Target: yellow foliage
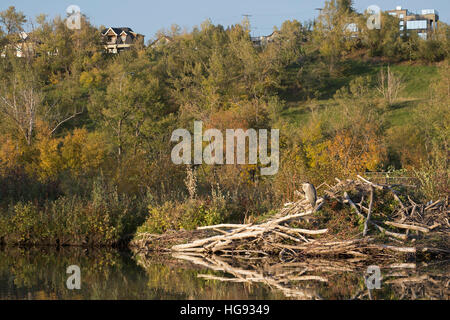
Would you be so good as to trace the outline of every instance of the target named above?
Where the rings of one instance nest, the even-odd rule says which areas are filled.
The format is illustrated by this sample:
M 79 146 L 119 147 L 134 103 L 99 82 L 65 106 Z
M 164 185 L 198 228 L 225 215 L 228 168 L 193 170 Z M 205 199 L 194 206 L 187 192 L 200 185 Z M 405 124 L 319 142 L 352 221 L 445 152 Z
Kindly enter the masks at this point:
M 322 126 L 322 121 L 314 121 L 310 126 L 310 128 L 304 132 L 303 141 L 304 148 L 306 156 L 308 160 L 308 164 L 310 168 L 315 169 L 319 169 L 323 172 L 327 170 L 324 170 L 329 167 L 329 161 L 327 153 L 328 142 L 324 138 L 321 126 Z
M 295 198 L 295 191 L 301 189 L 300 183 L 308 179 L 306 176 L 305 150 L 299 145 L 294 145 L 282 152 L 280 161 L 282 164 L 278 173 L 272 183 L 273 190 L 278 198 L 282 199 L 283 202 L 288 202 Z
M 256 175 L 258 171 L 258 166 L 254 164 L 245 164 L 247 165 L 243 165 L 239 174 L 242 183 L 246 185 L 253 186 L 255 182 Z
M 348 130 L 344 130 L 338 133 L 332 140 L 328 142 L 328 149 L 330 161 L 337 172 L 341 172 L 343 175 L 347 176 L 368 170 L 374 171 L 381 162 L 385 153 L 384 147 L 378 142 L 375 135 L 371 133 L 370 128 L 367 127 L 366 136 L 353 134 Z
M 89 133 L 84 129 L 75 129 L 72 134 L 70 134 L 65 137 L 63 145 L 61 149 L 62 159 L 64 163 L 64 168 L 70 170 L 73 174 L 78 175 L 83 173 L 100 167 L 104 159 L 105 153 L 105 144 L 100 134 L 96 133 Z
M 37 164 L 36 173 L 41 180 L 45 180 L 49 178 L 53 177 L 60 173 L 63 169 L 63 163 L 58 149 L 61 139 L 54 139 L 49 136 L 45 135 L 40 135 L 35 145 L 39 153 L 39 156 Z
M 77 176 L 89 172 L 94 169 L 98 169 L 103 162 L 105 155 L 105 144 L 101 136 L 96 133 L 89 133 L 84 129 L 75 129 L 73 133 L 69 134 L 64 138 L 53 138 L 49 135 L 39 134 L 37 141 L 35 146 L 38 152 L 38 158 L 32 169 L 41 180 L 45 180 L 54 178 L 61 173 L 66 170 Z
M 358 130 L 344 129 L 339 130 L 332 138 L 327 138 L 323 135 L 320 120 L 311 124 L 310 129 L 304 133 L 303 142 L 303 146 L 307 159 L 307 163 L 315 177 L 311 180 L 323 180 L 337 176 L 348 177 L 367 170 L 373 171 L 377 169 L 384 159 L 386 152 L 385 148 L 376 134 L 376 127 L 369 123 L 361 124 Z
M 90 71 L 85 71 L 81 73 L 79 80 L 80 84 L 84 87 L 87 88 L 94 84 L 95 85 L 99 84 L 102 79 L 102 77 L 99 70 L 95 68 Z
M 0 173 L 13 168 L 17 166 L 19 161 L 19 158 L 22 154 L 21 147 L 18 141 L 14 141 L 12 137 L 8 135 L 3 135 L 5 136 L 0 136 Z
M 58 84 L 60 82 L 61 76 L 62 75 L 58 74 L 51 73 L 49 77 L 49 81 L 54 85 Z

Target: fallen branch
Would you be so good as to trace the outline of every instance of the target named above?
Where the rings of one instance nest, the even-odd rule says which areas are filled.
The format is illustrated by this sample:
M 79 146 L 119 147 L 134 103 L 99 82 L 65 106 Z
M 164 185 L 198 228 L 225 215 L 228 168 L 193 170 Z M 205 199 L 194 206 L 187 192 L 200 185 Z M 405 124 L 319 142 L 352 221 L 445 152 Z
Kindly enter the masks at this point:
M 367 217 L 364 226 L 363 235 L 364 237 L 367 235 L 368 227 L 368 223 L 369 223 L 372 211 L 373 205 L 374 191 L 372 185 L 370 188 L 370 200 Z
M 413 225 L 399 223 L 388 221 L 383 222 L 388 225 L 403 229 L 413 230 L 420 231 L 426 233 L 428 233 L 430 230 L 427 228 L 422 227 Z

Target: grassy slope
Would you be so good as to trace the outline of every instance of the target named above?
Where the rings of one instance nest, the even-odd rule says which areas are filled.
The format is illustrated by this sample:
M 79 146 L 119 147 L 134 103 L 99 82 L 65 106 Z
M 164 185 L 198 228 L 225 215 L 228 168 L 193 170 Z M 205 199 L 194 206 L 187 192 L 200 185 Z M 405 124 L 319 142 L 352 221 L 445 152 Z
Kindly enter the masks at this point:
M 393 66 L 392 70 L 402 76 L 405 80 L 405 84 L 404 88 L 400 94 L 399 101 L 396 105 L 392 106 L 387 115 L 388 120 L 392 126 L 400 126 L 406 124 L 410 118 L 411 110 L 416 107 L 418 103 L 428 98 L 430 93 L 429 88 L 431 83 L 437 76 L 437 68 L 434 66 L 401 65 L 400 65 Z
M 391 66 L 391 70 L 402 77 L 404 80 L 404 87 L 399 96 L 398 102 L 387 111 L 387 119 L 391 126 L 400 126 L 407 123 L 410 117 L 411 112 L 417 105 L 421 101 L 428 98 L 430 82 L 437 77 L 437 67 L 428 65 L 415 65 L 402 64 Z M 326 94 L 327 98 L 319 99 L 317 102 L 319 111 L 333 105 L 332 96 L 335 91 L 340 88 L 347 85 L 352 80 L 360 76 L 370 76 L 376 78 L 382 66 L 360 61 L 348 61 L 346 64 L 346 72 L 340 77 L 331 79 L 329 88 Z M 286 106 L 281 115 L 286 120 L 294 126 L 301 126 L 305 124 L 311 116 L 311 110 L 307 103 L 294 95 L 292 94 L 283 98 L 287 101 Z M 289 82 L 294 83 L 298 68 L 290 68 L 289 73 L 292 78 Z

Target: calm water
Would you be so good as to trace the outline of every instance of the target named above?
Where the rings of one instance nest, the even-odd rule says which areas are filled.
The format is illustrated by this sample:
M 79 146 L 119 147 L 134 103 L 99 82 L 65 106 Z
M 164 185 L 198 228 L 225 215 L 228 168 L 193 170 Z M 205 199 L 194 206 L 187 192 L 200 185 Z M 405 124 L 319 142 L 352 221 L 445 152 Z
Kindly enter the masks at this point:
M 0 252 L 0 299 L 197 299 L 393 299 L 449 299 L 450 270 L 448 262 L 424 266 L 407 265 L 400 268 L 394 265 L 381 269 L 382 273 L 381 288 L 372 290 L 366 288 L 364 277 L 365 269 L 349 262 L 335 261 L 315 260 L 278 264 L 266 261 L 248 262 L 216 257 L 203 258 L 195 257 L 176 257 L 156 255 L 142 256 L 133 256 L 132 252 L 109 249 L 86 250 L 78 248 L 66 248 L 59 250 L 44 248 L 35 249 L 3 248 Z M 81 290 L 69 290 L 66 286 L 66 280 L 70 275 L 65 273 L 69 265 L 78 265 L 81 270 Z

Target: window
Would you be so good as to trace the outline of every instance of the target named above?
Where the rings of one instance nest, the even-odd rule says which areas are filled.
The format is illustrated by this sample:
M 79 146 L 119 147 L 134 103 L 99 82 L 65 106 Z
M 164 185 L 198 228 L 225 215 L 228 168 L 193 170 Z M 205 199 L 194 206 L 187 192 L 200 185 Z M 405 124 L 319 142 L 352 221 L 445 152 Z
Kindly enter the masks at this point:
M 400 19 L 404 19 L 404 14 L 400 14 L 399 17 Z
M 412 30 L 423 29 L 427 29 L 427 20 L 410 20 L 412 21 L 407 21 L 407 29 Z
M 418 36 L 424 40 L 427 40 L 427 33 L 418 33 Z
M 345 29 L 347 32 L 351 32 L 355 33 L 358 32 L 358 28 L 356 24 L 357 23 L 351 23 L 347 25 Z
M 438 14 L 438 13 L 436 10 L 432 9 L 424 9 L 420 12 L 422 12 L 422 14 Z

